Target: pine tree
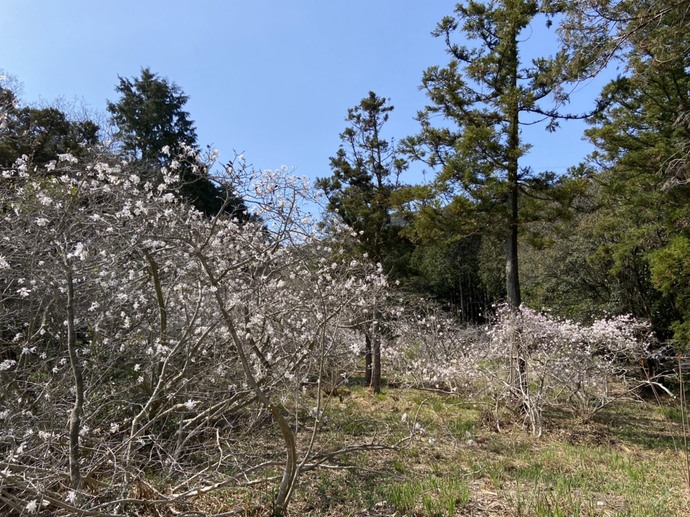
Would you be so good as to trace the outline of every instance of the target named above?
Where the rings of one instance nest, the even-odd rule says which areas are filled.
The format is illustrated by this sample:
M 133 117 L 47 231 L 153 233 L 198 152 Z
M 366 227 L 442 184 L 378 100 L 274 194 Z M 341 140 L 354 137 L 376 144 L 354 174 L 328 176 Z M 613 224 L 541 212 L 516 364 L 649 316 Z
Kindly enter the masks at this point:
M 107 109 L 117 129 L 115 136 L 121 144 L 123 153 L 132 158 L 148 164 L 162 165 L 168 162 L 170 153 L 164 153 L 163 149 L 167 146 L 174 154 L 182 144 L 197 148 L 197 137 L 193 122 L 184 107 L 188 99 L 180 87 L 164 78 L 160 78 L 148 68 L 143 68 L 140 76 L 132 79 L 119 77 L 119 82 L 115 89 L 121 96 L 117 103 L 107 102 Z
M 528 65 L 522 56 L 520 43 L 526 29 L 542 15 L 547 22 L 552 13 L 541 11 L 538 2 L 527 0 L 509 0 L 482 2 L 470 0 L 456 6 L 454 16 L 444 17 L 432 35 L 444 40 L 450 61 L 446 67 L 432 66 L 425 71 L 421 86 L 432 103 L 417 115 L 421 126 L 421 133 L 403 140 L 406 154 L 438 170 L 436 186 L 442 197 L 451 198 L 450 206 L 443 208 L 459 215 L 466 233 L 498 231 L 505 244 L 506 295 L 509 305 L 517 311 L 522 301 L 519 272 L 518 239 L 521 223 L 530 217 L 520 210 L 534 204 L 521 201 L 524 196 L 539 198 L 547 194 L 555 179 L 553 174 L 536 175 L 527 167 L 521 166 L 520 161 L 530 148 L 521 138 L 521 125 L 546 120 L 548 130 L 555 130 L 559 119 L 576 117 L 558 110 L 569 100 L 563 86 L 569 80 L 568 57 L 562 50 L 554 56 L 534 59 Z M 455 42 L 458 31 L 468 44 L 462 45 Z M 435 120 L 439 117 L 450 124 L 444 127 Z
M 329 202 L 328 209 L 338 215 L 349 226 L 361 235 L 363 249 L 374 261 L 382 263 L 387 274 L 398 275 L 401 268 L 399 248 L 404 247 L 404 241 L 399 236 L 399 228 L 392 219 L 393 204 L 392 195 L 399 188 L 398 177 L 408 167 L 404 160 L 398 159 L 393 143 L 381 137 L 383 128 L 394 108 L 385 98 L 379 97 L 373 92 L 369 92 L 368 96 L 362 99 L 358 105 L 348 110 L 348 127 L 340 134 L 341 144 L 335 156 L 330 158 L 332 176 L 318 180 L 317 185 L 325 194 Z
M 539 2 L 532 0 L 468 0 L 456 5 L 454 16 L 444 17 L 432 34 L 444 41 L 450 60 L 446 67 L 432 66 L 423 73 L 422 87 L 431 102 L 418 116 L 421 132 L 402 141 L 407 154 L 437 170 L 436 187 L 441 196 L 452 198 L 450 205 L 441 209 L 457 213 L 468 232 L 495 233 L 505 244 L 505 285 L 507 302 L 513 313 L 518 314 L 522 301 L 519 268 L 519 237 L 521 228 L 541 205 L 552 205 L 557 196 L 550 195 L 556 175 L 549 173 L 536 176 L 530 168 L 521 165 L 521 160 L 531 147 L 521 139 L 521 125 L 546 121 L 546 129 L 555 130 L 559 119 L 576 117 L 562 112 L 561 108 L 569 99 L 563 85 L 576 77 L 565 52 L 561 50 L 554 56 L 533 59 L 528 64 L 522 53 L 521 43 L 527 28 L 541 17 L 548 26 L 555 11 L 541 10 Z M 528 413 L 528 403 L 523 397 L 528 393 L 526 353 L 519 338 L 519 320 L 516 319 L 511 357 L 514 392 Z M 457 36 L 461 37 L 465 44 L 456 43 Z
M 348 110 L 348 127 L 340 134 L 341 144 L 335 156 L 330 159 L 332 176 L 317 180 L 317 187 L 323 190 L 329 202 L 328 209 L 337 214 L 346 224 L 360 235 L 361 246 L 360 253 L 367 253 L 372 260 L 382 264 L 384 271 L 394 277 L 401 275 L 406 257 L 409 252 L 409 243 L 399 235 L 399 227 L 392 219 L 393 204 L 392 195 L 398 188 L 398 176 L 407 166 L 404 160 L 397 158 L 394 145 L 382 137 L 382 129 L 394 107 L 385 99 L 370 91 L 368 96 L 362 99 L 358 105 Z M 381 314 L 374 314 L 374 322 L 367 322 L 362 328 L 365 338 L 365 382 L 375 393 L 381 390 L 381 335 L 384 331 Z

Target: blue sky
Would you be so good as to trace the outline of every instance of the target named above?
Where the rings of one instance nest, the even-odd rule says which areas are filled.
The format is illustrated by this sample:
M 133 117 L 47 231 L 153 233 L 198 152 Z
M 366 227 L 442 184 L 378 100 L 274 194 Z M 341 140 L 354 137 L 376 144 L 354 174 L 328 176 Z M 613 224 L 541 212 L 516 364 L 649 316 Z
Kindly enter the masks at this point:
M 420 1 L 402 0 L 130 0 L 108 1 L 80 0 L 0 0 L 0 69 L 22 82 L 24 103 L 51 102 L 57 99 L 84 104 L 92 111 L 105 113 L 106 100 L 117 100 L 114 88 L 119 76 L 133 77 L 145 66 L 179 85 L 190 98 L 187 108 L 196 124 L 200 145 L 211 145 L 221 151 L 221 159 L 233 157 L 233 150 L 244 153 L 249 162 L 260 168 L 295 167 L 296 173 L 313 179 L 329 175 L 329 157 L 336 153 L 348 108 L 353 106 L 371 90 L 390 99 L 395 108 L 387 127 L 387 137 L 400 139 L 417 131 L 414 115 L 427 101 L 418 88 L 424 68 L 448 62 L 441 41 L 429 35 L 442 16 L 451 14 L 455 2 L 435 0 Z M 590 148 L 581 139 L 583 124 L 566 123 L 561 131 L 550 135 L 540 128 L 530 128 L 524 136 L 534 147 L 523 163 L 539 170 L 563 171 L 583 158 Z M 535 27 L 526 37 L 528 46 L 552 53 L 553 41 L 543 37 L 542 27 Z M 578 107 L 587 108 L 600 89 L 600 82 L 583 86 L 576 98 Z M 402 180 L 411 184 L 421 178 L 415 172 Z

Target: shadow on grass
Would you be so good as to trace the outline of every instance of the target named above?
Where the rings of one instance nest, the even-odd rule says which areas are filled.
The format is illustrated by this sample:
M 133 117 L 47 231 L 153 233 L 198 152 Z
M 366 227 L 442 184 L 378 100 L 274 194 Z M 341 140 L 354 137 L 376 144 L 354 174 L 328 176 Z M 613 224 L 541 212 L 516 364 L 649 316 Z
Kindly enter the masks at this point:
M 683 440 L 682 429 L 680 425 L 665 418 L 654 418 L 650 416 L 648 410 L 635 412 L 631 407 L 612 407 L 593 416 L 592 422 L 605 426 L 611 435 L 619 440 L 642 446 L 649 449 L 670 449 L 675 450 L 682 448 Z

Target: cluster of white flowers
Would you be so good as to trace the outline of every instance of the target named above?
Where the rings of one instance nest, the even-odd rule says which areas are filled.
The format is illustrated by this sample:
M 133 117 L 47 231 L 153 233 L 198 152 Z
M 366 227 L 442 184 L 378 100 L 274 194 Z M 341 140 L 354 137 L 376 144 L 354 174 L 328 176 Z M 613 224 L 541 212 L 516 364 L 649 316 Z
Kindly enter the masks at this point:
M 7 359 L 6 359 L 1 362 L 0 363 L 0 372 L 5 371 L 7 371 L 14 367 L 17 363 L 15 360 Z
M 62 154 L 58 154 L 57 157 L 60 162 L 66 162 L 74 164 L 78 163 L 79 160 L 74 156 L 70 153 L 66 153 Z
M 88 256 L 88 252 L 87 252 L 83 242 L 77 242 L 74 247 L 72 251 L 66 255 L 70 258 L 76 258 L 81 261 L 85 261 Z

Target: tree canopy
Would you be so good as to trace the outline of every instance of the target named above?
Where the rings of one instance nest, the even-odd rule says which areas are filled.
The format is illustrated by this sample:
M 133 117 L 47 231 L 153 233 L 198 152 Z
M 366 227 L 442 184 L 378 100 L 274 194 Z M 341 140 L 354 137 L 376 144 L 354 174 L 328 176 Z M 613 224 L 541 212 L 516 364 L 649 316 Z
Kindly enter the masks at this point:
M 40 107 L 22 106 L 15 92 L 10 87 L 0 86 L 0 110 L 2 117 L 0 124 L 0 167 L 9 167 L 24 155 L 32 166 L 42 166 L 54 159 L 59 154 L 70 153 L 76 156 L 83 156 L 84 150 L 98 142 L 100 127 L 91 120 L 73 120 L 63 111 L 57 107 Z
M 131 78 L 120 77 L 115 89 L 121 98 L 116 102 L 108 101 L 107 108 L 113 122 L 117 128 L 116 137 L 120 143 L 124 154 L 147 163 L 163 165 L 169 163 L 171 154 L 162 151 L 166 148 L 170 149 L 173 157 L 184 145 L 197 148 L 197 134 L 189 113 L 184 108 L 189 98 L 176 84 L 158 76 L 148 68 L 143 68 L 139 77 Z
M 361 235 L 362 251 L 383 264 L 385 272 L 397 277 L 405 267 L 403 261 L 407 241 L 400 236 L 400 222 L 394 220 L 392 195 L 400 188 L 399 176 L 407 167 L 406 162 L 397 156 L 395 145 L 383 137 L 384 126 L 394 108 L 387 100 L 370 91 L 368 96 L 362 99 L 359 104 L 348 110 L 347 120 L 348 126 L 340 135 L 341 144 L 335 156 L 330 158 L 332 176 L 317 180 L 317 185 L 325 194 L 328 200 L 328 209 L 335 213 L 349 226 Z

